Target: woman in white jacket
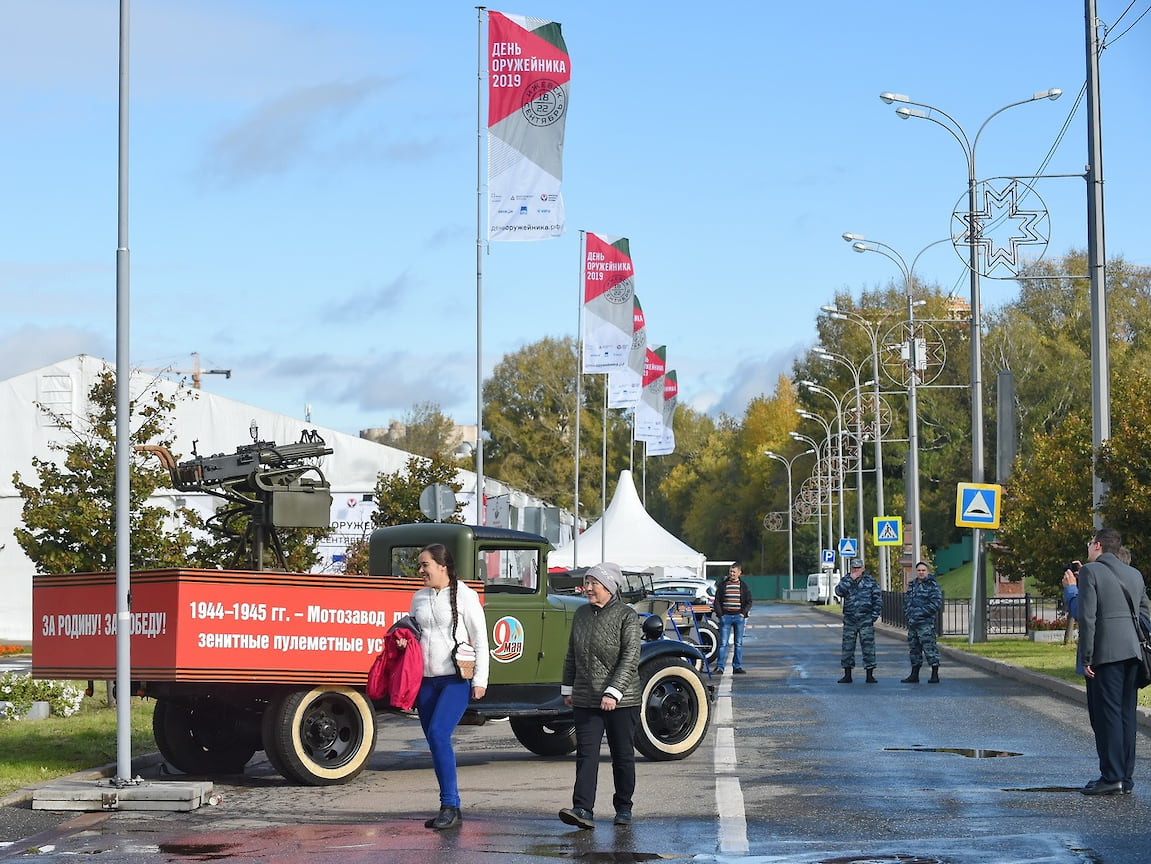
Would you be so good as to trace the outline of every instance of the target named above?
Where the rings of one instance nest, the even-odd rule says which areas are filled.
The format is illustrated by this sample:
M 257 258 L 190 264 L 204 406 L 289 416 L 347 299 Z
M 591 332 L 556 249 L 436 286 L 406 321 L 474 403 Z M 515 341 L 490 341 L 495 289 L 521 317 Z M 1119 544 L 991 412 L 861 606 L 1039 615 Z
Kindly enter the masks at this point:
M 484 613 L 477 593 L 457 578 L 454 561 L 448 549 L 443 544 L 432 544 L 422 549 L 418 559 L 418 571 L 426 586 L 413 595 L 410 614 L 421 627 L 420 645 L 423 656 L 423 678 L 416 701 L 420 722 L 429 745 L 440 794 L 439 814 L 425 823 L 425 827 L 441 830 L 458 826 L 461 818 L 455 755 L 451 738 L 471 698 L 480 699 L 485 695 L 488 676 L 488 647 Z M 456 644 L 471 643 L 475 656 L 474 676 L 469 681 L 459 677 L 452 654 Z

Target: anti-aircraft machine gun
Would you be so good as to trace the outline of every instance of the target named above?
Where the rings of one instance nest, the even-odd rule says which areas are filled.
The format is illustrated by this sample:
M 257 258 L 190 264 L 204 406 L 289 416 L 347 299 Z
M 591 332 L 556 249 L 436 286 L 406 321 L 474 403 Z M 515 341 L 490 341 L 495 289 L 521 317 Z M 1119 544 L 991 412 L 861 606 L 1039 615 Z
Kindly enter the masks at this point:
M 234 454 L 199 455 L 193 442 L 193 459 L 178 463 L 167 448 L 155 445 L 142 446 L 137 449 L 155 454 L 169 471 L 174 489 L 189 492 L 201 492 L 231 501 L 231 506 L 222 508 L 206 521 L 210 528 L 236 540 L 231 567 L 264 570 L 265 550 L 270 550 L 278 570 L 288 570 L 283 550 L 275 528 L 329 528 L 332 498 L 329 484 L 317 464 L 320 458 L 334 452 L 315 430 L 303 430 L 299 443 L 282 445 L 259 440 L 258 428 L 253 424 L 250 431 L 254 444 L 239 446 Z

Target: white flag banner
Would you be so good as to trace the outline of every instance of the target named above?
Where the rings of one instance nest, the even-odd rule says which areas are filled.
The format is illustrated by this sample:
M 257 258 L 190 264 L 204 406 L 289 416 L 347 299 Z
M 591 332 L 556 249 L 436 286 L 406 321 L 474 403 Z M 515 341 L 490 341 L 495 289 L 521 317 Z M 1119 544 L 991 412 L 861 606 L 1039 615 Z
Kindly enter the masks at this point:
M 565 225 L 564 206 L 561 192 L 564 133 L 570 88 L 570 61 L 558 22 L 488 11 L 488 149 L 489 239 L 495 241 L 535 240 L 563 236 Z
M 608 407 L 615 409 L 633 409 L 637 407 L 642 394 L 644 364 L 646 359 L 647 339 L 645 318 L 637 295 L 633 295 L 634 308 L 633 313 L 633 331 L 632 344 L 626 369 L 609 372 L 608 379 Z
M 634 330 L 634 271 L 627 238 L 611 237 L 587 232 L 584 267 L 584 343 L 583 370 L 586 374 L 627 370 Z

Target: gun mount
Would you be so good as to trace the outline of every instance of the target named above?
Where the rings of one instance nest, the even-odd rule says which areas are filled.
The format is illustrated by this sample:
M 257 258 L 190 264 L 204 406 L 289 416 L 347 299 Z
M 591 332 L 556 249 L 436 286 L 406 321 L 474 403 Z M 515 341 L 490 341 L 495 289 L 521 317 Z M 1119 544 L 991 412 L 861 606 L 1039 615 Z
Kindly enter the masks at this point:
M 231 506 L 223 507 L 207 520 L 209 528 L 236 540 L 231 567 L 264 570 L 265 550 L 270 550 L 277 569 L 288 570 L 283 549 L 275 528 L 329 528 L 332 498 L 329 483 L 314 461 L 333 452 L 315 430 L 304 430 L 298 443 L 282 445 L 258 440 L 258 430 L 252 427 L 253 444 L 239 446 L 235 453 L 200 456 L 193 445 L 193 459 L 178 463 L 166 447 L 155 445 L 138 446 L 137 450 L 155 454 L 170 474 L 173 488 L 182 491 L 206 493 L 229 501 Z

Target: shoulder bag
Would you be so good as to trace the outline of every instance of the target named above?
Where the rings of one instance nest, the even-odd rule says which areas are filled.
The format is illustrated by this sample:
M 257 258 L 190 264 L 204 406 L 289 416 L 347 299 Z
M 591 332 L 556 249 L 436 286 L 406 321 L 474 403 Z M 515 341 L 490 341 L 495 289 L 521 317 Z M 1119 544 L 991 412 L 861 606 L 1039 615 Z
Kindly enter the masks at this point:
M 1151 634 L 1147 625 L 1140 617 L 1136 611 L 1131 594 L 1116 572 L 1108 564 L 1108 567 L 1116 577 L 1123 592 L 1128 605 L 1132 620 L 1140 646 L 1140 666 L 1137 676 L 1137 686 L 1141 689 L 1151 685 Z

